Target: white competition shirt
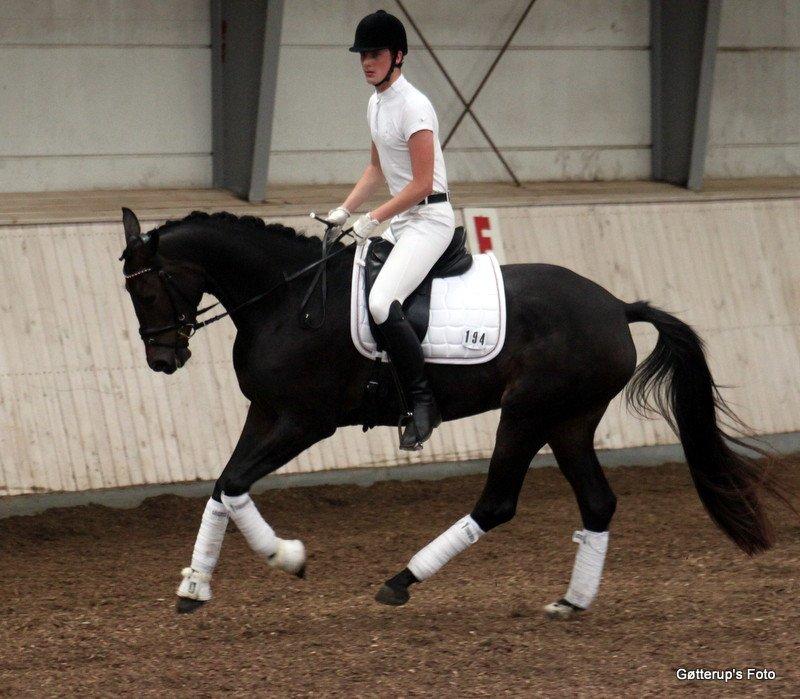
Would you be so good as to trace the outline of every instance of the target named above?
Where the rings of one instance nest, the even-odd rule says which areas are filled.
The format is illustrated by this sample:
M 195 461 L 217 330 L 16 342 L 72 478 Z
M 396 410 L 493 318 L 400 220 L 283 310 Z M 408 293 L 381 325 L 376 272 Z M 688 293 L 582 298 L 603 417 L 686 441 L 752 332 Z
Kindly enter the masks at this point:
M 401 75 L 391 86 L 382 92 L 375 92 L 369 99 L 367 114 L 372 139 L 378 152 L 382 170 L 393 197 L 413 180 L 408 141 L 412 134 L 420 130 L 431 130 L 434 135 L 434 155 L 433 192 L 448 192 L 445 164 L 439 140 L 439 128 L 437 116 L 429 99 Z

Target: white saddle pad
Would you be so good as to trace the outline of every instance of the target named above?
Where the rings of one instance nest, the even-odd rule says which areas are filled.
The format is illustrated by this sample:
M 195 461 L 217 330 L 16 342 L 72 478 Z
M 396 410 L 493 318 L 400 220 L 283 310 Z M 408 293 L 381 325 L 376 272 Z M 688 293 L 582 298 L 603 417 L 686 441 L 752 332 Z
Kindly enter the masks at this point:
M 503 279 L 498 261 L 492 253 L 473 255 L 473 264 L 467 272 L 460 276 L 434 279 L 432 284 L 429 327 L 422 344 L 423 353 L 427 362 L 446 364 L 475 364 L 489 361 L 499 354 L 504 344 L 506 329 L 506 312 Z M 367 244 L 357 250 L 353 269 L 351 293 L 351 336 L 356 348 L 364 356 L 373 359 L 380 356 L 386 362 L 386 352 L 379 352 L 369 324 L 364 282 Z

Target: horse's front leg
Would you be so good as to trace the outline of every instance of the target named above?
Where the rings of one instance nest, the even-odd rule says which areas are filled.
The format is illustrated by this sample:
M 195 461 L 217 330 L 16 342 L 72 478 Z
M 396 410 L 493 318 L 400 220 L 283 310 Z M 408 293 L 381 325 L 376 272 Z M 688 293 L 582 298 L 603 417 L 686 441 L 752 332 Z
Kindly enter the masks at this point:
M 217 482 L 203 515 L 190 566 L 182 571 L 183 579 L 178 589 L 177 612 L 192 612 L 211 598 L 210 580 L 219 556 L 228 518 L 232 518 L 252 549 L 271 566 L 302 576 L 305 563 L 305 550 L 301 541 L 280 539 L 261 516 L 249 495 L 249 488 L 260 478 L 278 469 L 310 446 L 333 433 L 336 428 L 322 429 L 318 423 L 289 414 L 271 415 L 252 403 L 242 432 L 232 455 Z

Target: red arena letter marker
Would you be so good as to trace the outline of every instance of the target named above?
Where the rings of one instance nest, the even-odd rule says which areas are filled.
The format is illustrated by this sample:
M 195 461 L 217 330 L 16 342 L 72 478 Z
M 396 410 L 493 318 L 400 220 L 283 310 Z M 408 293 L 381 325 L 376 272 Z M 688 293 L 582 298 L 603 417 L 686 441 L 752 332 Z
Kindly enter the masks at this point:
M 475 229 L 480 253 L 484 253 L 493 250 L 493 245 L 491 236 L 487 236 L 482 233 L 487 230 L 491 231 L 491 226 L 489 218 L 485 216 L 474 216 Z

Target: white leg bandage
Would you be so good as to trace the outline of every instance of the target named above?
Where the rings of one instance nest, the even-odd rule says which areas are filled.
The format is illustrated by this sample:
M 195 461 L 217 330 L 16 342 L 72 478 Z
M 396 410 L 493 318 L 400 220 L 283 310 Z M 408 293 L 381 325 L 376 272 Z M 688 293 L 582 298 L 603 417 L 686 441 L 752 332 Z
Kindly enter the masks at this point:
M 197 600 L 205 602 L 212 598 L 210 584 L 211 574 L 188 567 L 181 571 L 182 579 L 176 594 L 180 597 Z
M 571 604 L 584 608 L 588 608 L 596 596 L 599 588 L 608 544 L 609 532 L 593 532 L 586 529 L 573 533 L 573 541 L 579 544 L 571 579 L 565 598 Z
M 224 505 L 210 498 L 205 507 L 195 544 L 191 564 L 191 569 L 211 575 L 217 563 L 228 522 L 228 511 Z
M 413 556 L 408 565 L 409 569 L 419 581 L 428 579 L 450 560 L 484 535 L 484 531 L 480 528 L 469 514 L 458 521 L 442 534 Z
M 236 525 L 245 538 L 251 549 L 259 555 L 267 559 L 277 551 L 278 545 L 278 539 L 273 530 L 260 514 L 255 504 L 247 493 L 237 496 L 222 495 L 222 501 Z
M 277 537 L 274 531 L 259 513 L 257 507 L 248 494 L 237 496 L 227 496 L 223 494 L 222 500 L 231 517 L 251 548 L 256 554 L 265 559 L 270 566 L 294 574 L 302 574 L 306 561 L 305 547 L 300 540 L 287 540 Z

